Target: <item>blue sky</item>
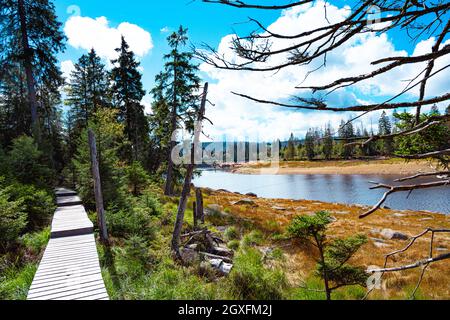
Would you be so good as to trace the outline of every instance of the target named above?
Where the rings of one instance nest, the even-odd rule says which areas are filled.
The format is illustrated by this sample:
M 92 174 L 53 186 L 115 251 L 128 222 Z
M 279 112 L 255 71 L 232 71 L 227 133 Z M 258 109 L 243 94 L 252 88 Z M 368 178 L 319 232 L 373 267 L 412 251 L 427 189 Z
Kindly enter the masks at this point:
M 57 14 L 69 39 L 66 51 L 59 57 L 64 71 L 70 71 L 70 66 L 92 46 L 101 54 L 106 62 L 113 55 L 112 43 L 118 41 L 119 33 L 126 33 L 141 62 L 144 86 L 148 92 L 152 87 L 155 75 L 163 68 L 163 56 L 167 51 L 166 37 L 180 25 L 188 27 L 190 40 L 195 46 L 203 42 L 227 52 L 229 36 L 235 31 L 244 34 L 254 29 L 254 25 L 247 22 L 250 15 L 274 30 L 286 30 L 295 33 L 324 23 L 322 1 L 316 1 L 314 5 L 302 7 L 298 10 L 275 11 L 245 10 L 188 0 L 157 1 L 131 0 L 92 1 L 84 0 L 55 0 Z M 284 101 L 297 92 L 293 89 L 309 70 L 302 68 L 292 68 L 275 75 L 270 74 L 260 75 L 212 70 L 203 64 L 201 76 L 211 82 L 210 99 L 216 104 L 207 111 L 208 116 L 216 124 L 205 129 L 213 137 L 226 135 L 230 138 L 253 136 L 262 139 L 287 138 L 291 132 L 301 137 L 309 127 L 322 126 L 329 121 L 336 128 L 341 118 L 348 118 L 348 115 L 326 113 L 316 114 L 257 105 L 231 95 L 230 90 L 248 93 L 258 97 Z M 313 76 L 312 82 L 325 82 L 349 72 L 353 75 L 366 72 L 374 59 L 388 55 L 409 55 L 428 52 L 435 39 L 420 38 L 416 43 L 411 43 L 408 38 L 395 32 L 391 32 L 386 35 L 362 37 L 329 57 L 328 68 Z M 403 68 L 390 74 L 352 89 L 347 89 L 330 96 L 330 104 L 343 105 L 380 102 L 392 95 L 404 85 L 403 80 L 413 77 L 416 70 Z M 328 19 L 337 19 L 348 13 L 344 6 L 353 1 L 328 1 Z M 435 95 L 450 87 L 450 75 L 447 71 L 428 94 Z M 365 126 L 376 123 L 379 114 L 374 114 L 360 119 Z M 147 96 L 143 102 L 150 113 L 151 96 Z M 72 7 L 77 10 L 68 13 Z M 414 98 L 413 91 L 408 98 Z

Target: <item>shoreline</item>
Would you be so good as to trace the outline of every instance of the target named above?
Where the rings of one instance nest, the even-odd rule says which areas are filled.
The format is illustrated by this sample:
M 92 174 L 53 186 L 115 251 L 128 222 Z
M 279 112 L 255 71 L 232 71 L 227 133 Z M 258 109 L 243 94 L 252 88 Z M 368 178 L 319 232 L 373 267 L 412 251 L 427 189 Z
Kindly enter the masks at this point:
M 263 174 L 286 175 L 328 174 L 333 175 L 350 175 L 354 174 L 361 175 L 411 175 L 420 172 L 426 172 L 432 170 L 429 161 L 418 160 L 406 162 L 404 159 L 388 159 L 386 160 L 350 160 L 328 161 L 300 161 L 280 162 L 279 168 L 272 168 L 269 163 L 250 163 L 230 165 L 222 169 L 238 174 Z

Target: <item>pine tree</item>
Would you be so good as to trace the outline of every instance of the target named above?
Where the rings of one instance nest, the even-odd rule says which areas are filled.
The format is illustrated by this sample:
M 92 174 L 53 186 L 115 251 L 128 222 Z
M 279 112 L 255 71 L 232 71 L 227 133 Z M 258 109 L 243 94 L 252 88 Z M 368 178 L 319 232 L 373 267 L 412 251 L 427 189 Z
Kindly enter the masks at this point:
M 68 85 L 66 87 L 67 98 L 65 102 L 71 109 L 69 110 L 67 127 L 70 128 L 69 132 L 69 153 L 73 156 L 73 152 L 76 147 L 75 143 L 81 134 L 82 130 L 86 128 L 89 121 L 99 108 L 104 108 L 110 105 L 109 96 L 109 92 L 108 75 L 102 62 L 93 49 L 88 54 L 82 55 L 75 65 L 75 69 L 71 74 Z
M 341 121 L 338 133 L 339 137 L 340 138 L 344 140 L 341 143 L 341 156 L 345 159 L 347 159 L 353 156 L 354 148 L 355 147 L 351 146 L 345 145 L 349 143 L 349 139 L 355 137 L 354 129 L 353 126 L 352 122 L 347 122 L 347 123 L 343 120 L 341 120 Z
M 291 133 L 287 146 L 287 147 L 285 155 L 286 160 L 293 160 L 295 156 L 295 139 L 293 133 Z
M 388 135 L 392 133 L 392 125 L 390 120 L 385 111 L 383 111 L 380 117 L 379 122 L 379 135 Z M 385 155 L 389 155 L 392 154 L 393 150 L 393 141 L 391 138 L 387 138 L 380 141 L 381 152 Z
M 47 121 L 43 103 L 44 93 L 42 88 L 56 95 L 62 82 L 61 74 L 58 68 L 56 55 L 65 49 L 64 42 L 65 38 L 60 29 L 62 24 L 57 21 L 54 4 L 47 0 L 28 1 L 24 0 L 5 0 L 0 2 L 0 31 L 2 35 L 2 44 L 0 48 L 0 65 L 3 72 L 0 76 L 0 82 L 4 81 L 4 76 L 10 76 L 17 71 L 21 74 L 15 79 L 21 81 L 26 89 L 26 102 L 28 106 L 28 114 L 25 116 L 31 120 L 24 121 L 31 126 L 40 141 L 40 130 L 39 117 L 44 117 L 43 122 Z M 25 127 L 22 131 L 32 131 L 31 128 Z M 14 111 L 17 113 L 22 112 L 21 108 Z
M 332 124 L 328 123 L 325 128 L 323 138 L 323 143 L 322 150 L 324 157 L 326 160 L 330 160 L 332 156 L 333 152 L 333 139 L 331 129 L 331 125 Z
M 125 128 L 125 133 L 131 144 L 131 150 L 125 151 L 125 156 L 129 162 L 140 160 L 140 155 L 144 153 L 145 146 L 148 140 L 148 122 L 144 112 L 144 106 L 140 103 L 145 94 L 142 83 L 142 76 L 138 70 L 140 63 L 137 61 L 133 52 L 129 50 L 129 46 L 122 36 L 121 47 L 116 49 L 120 56 L 116 59 L 111 61 L 115 66 L 111 72 L 112 85 L 111 90 L 114 102 L 117 103 L 118 111 L 118 121 L 124 124 Z
M 183 52 L 182 49 L 186 44 L 188 39 L 187 34 L 187 29 L 180 26 L 179 31 L 172 33 L 167 39 L 172 51 L 164 56 L 165 61 L 164 70 L 159 76 L 160 85 L 163 87 L 161 94 L 164 100 L 159 102 L 169 105 L 169 113 L 167 114 L 163 111 L 158 115 L 159 121 L 168 127 L 167 135 L 164 139 L 169 141 L 169 147 L 167 151 L 167 172 L 165 190 L 165 195 L 173 195 L 174 187 L 176 169 L 171 159 L 171 152 L 176 142 L 171 139 L 174 132 L 179 128 L 183 126 L 188 130 L 192 130 L 194 121 L 193 115 L 196 114 L 198 97 L 196 95 L 199 88 L 199 83 L 200 79 L 197 75 L 198 67 L 191 62 L 193 55 L 191 52 Z M 159 106 L 164 109 L 164 104 Z M 156 129 L 161 132 L 165 130 Z
M 305 143 L 306 155 L 308 159 L 309 160 L 313 160 L 315 156 L 315 150 L 314 146 L 315 144 L 314 135 L 314 131 L 313 129 L 309 129 L 306 134 L 305 139 Z

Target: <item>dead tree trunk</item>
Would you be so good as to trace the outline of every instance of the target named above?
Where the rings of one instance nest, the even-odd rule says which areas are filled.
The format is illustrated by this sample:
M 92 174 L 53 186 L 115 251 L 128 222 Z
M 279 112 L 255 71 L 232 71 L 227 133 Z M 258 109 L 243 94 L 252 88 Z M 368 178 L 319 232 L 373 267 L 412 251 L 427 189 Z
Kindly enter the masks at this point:
M 32 59 L 33 53 L 30 47 L 29 42 L 27 25 L 26 20 L 26 12 L 23 0 L 18 0 L 18 12 L 20 24 L 21 39 L 21 43 L 23 52 L 23 65 L 25 70 L 27 86 L 28 98 L 31 114 L 32 131 L 35 138 L 39 143 L 40 140 L 40 130 L 38 118 L 38 107 L 34 76 L 33 72 Z
M 197 219 L 201 221 L 201 222 L 203 225 L 205 221 L 204 216 L 203 199 L 202 192 L 200 188 L 196 188 L 196 211 L 196 215 Z
M 181 261 L 183 260 L 180 252 L 179 245 L 180 238 L 184 217 L 187 201 L 190 192 L 191 186 L 191 182 L 193 174 L 195 167 L 195 147 L 199 146 L 200 136 L 202 129 L 202 121 L 204 117 L 206 105 L 208 89 L 208 83 L 205 83 L 200 110 L 199 108 L 194 134 L 194 138 L 191 150 L 191 162 L 187 166 L 187 170 L 184 183 L 182 192 L 180 197 L 177 215 L 173 233 L 171 246 L 174 253 L 177 259 Z
M 195 200 L 193 203 L 193 221 L 194 229 L 196 229 L 198 224 L 197 221 L 198 217 L 197 216 L 197 208 Z
M 88 134 L 90 150 L 91 158 L 91 165 L 92 173 L 94 181 L 94 188 L 96 205 L 97 213 L 97 221 L 100 232 L 100 238 L 102 242 L 107 243 L 108 241 L 108 236 L 105 217 L 104 209 L 102 192 L 101 183 L 101 179 L 99 171 L 99 166 L 97 156 L 97 151 L 95 135 L 91 129 L 89 129 Z

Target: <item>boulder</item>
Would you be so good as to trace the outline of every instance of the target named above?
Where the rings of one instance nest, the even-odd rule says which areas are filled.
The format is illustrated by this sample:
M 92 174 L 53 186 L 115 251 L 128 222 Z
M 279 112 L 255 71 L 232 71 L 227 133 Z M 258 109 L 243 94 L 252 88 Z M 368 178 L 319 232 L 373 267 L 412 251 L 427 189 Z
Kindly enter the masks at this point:
M 286 211 L 287 209 L 283 207 L 279 206 L 273 206 L 272 208 L 273 210 L 282 211 Z
M 232 257 L 234 256 L 234 252 L 231 250 L 227 248 L 221 247 L 215 247 L 212 249 L 212 253 L 219 256 L 228 257 Z
M 248 198 L 243 198 L 245 199 L 242 199 L 232 203 L 232 205 L 243 205 L 254 206 L 254 207 L 258 206 L 254 201 Z
M 257 198 L 258 196 L 254 193 L 250 193 L 252 192 L 244 194 L 249 197 Z
M 407 235 L 398 231 L 395 231 L 391 229 L 383 229 L 382 231 L 381 229 L 380 235 L 384 238 L 390 240 L 408 240 L 410 237 Z

